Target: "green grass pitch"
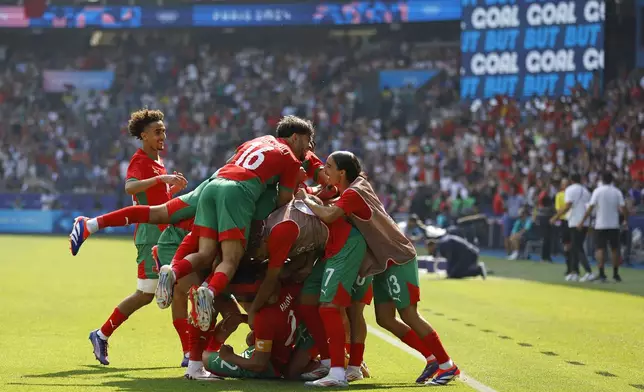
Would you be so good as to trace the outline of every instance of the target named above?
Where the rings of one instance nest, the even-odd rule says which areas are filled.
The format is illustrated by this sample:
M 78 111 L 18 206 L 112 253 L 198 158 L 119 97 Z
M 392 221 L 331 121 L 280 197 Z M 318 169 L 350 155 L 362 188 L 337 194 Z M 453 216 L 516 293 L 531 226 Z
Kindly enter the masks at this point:
M 644 270 L 622 270 L 623 284 L 564 283 L 562 266 L 488 259 L 488 268 L 496 272 L 486 281 L 479 279 L 459 281 L 438 280 L 432 275 L 422 275 L 420 311 L 438 331 L 450 354 L 467 376 L 481 384 L 458 381 L 446 388 L 450 391 L 482 390 L 491 391 L 566 391 L 644 391 Z M 70 256 L 66 237 L 0 236 L 2 282 L 0 292 L 0 391 L 80 391 L 84 392 L 133 391 L 150 392 L 188 390 L 255 391 L 308 391 L 301 383 L 236 380 L 209 383 L 185 381 L 182 377 L 180 346 L 171 322 L 170 311 L 160 311 L 154 303 L 131 317 L 110 339 L 110 366 L 101 366 L 94 359 L 88 339 L 89 331 L 100 326 L 120 300 L 132 292 L 136 283 L 134 249 L 130 239 L 97 238 L 89 241 L 77 257 Z M 419 388 L 413 383 L 423 366 L 422 361 L 373 332 L 367 339 L 366 359 L 374 378 L 350 384 L 349 390 L 410 391 Z M 247 329 L 241 327 L 234 336 L 233 345 L 239 353 Z M 371 328 L 378 330 L 372 308 L 368 307 L 366 316 Z

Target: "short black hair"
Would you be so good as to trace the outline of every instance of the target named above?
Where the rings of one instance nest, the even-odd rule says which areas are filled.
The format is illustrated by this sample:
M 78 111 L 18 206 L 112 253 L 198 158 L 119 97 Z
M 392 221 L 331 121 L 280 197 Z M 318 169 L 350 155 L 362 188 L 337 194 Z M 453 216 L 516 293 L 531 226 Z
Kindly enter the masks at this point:
M 352 152 L 346 151 L 335 151 L 328 157 L 332 158 L 336 165 L 338 170 L 345 170 L 347 179 L 350 184 L 359 177 L 367 178 L 365 174 L 362 170 L 362 166 L 358 158 Z
M 147 126 L 152 123 L 164 120 L 164 115 L 162 111 L 156 110 L 143 109 L 133 112 L 131 115 L 128 124 L 128 130 L 130 134 L 138 139 L 142 139 L 141 135 L 144 131 Z
M 611 184 L 613 181 L 613 176 L 611 172 L 609 171 L 605 171 L 602 175 L 602 182 L 605 184 Z
M 572 174 L 571 174 L 570 178 L 573 183 L 581 183 L 581 175 L 578 173 L 574 173 Z
M 309 121 L 293 115 L 287 115 L 282 118 L 277 125 L 276 132 L 276 136 L 279 138 L 287 138 L 295 134 L 308 135 L 312 135 L 315 133 L 313 124 Z

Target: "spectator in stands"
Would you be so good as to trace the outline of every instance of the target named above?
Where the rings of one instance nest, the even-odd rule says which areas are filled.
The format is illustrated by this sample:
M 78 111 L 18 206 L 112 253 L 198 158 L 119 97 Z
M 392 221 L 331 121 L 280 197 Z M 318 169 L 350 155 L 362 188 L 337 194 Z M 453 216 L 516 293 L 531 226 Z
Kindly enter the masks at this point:
M 515 260 L 519 258 L 520 251 L 527 240 L 530 231 L 533 225 L 533 221 L 529 214 L 527 209 L 522 207 L 518 211 L 518 216 L 514 221 L 509 237 L 509 241 L 511 253 L 507 260 Z

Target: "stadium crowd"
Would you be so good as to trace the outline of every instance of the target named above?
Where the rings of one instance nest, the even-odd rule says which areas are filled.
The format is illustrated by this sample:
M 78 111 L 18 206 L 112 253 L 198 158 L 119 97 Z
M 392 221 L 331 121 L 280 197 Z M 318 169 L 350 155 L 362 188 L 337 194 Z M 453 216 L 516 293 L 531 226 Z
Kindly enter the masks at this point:
M 0 190 L 11 191 L 98 193 L 120 189 L 129 158 L 136 147 L 125 131 L 128 112 L 143 106 L 162 109 L 167 115 L 169 147 L 164 158 L 167 169 L 182 171 L 193 185 L 221 166 L 239 142 L 267 132 L 284 114 L 295 114 L 312 119 L 317 128 L 317 152 L 322 157 L 343 145 L 360 155 L 389 213 L 413 211 L 423 219 L 437 215 L 458 216 L 475 206 L 500 215 L 498 199 L 512 187 L 526 198 L 526 204 L 534 205 L 544 190 L 553 198 L 563 173 L 575 171 L 583 173 L 592 188 L 600 171 L 610 167 L 620 185 L 637 205 L 641 199 L 641 185 L 631 167 L 644 153 L 641 132 L 644 122 L 644 91 L 637 81 L 626 78 L 607 83 L 601 99 L 596 88 L 575 90 L 573 96 L 557 101 L 538 97 L 522 104 L 502 96 L 468 105 L 458 101 L 458 47 L 379 42 L 375 45 L 359 45 L 359 40 L 327 41 L 324 47 L 275 46 L 270 50 L 252 48 L 229 50 L 186 40 L 184 36 L 158 38 L 151 34 L 145 37 L 123 36 L 117 45 L 90 47 L 74 44 L 64 50 L 34 52 L 27 46 L 7 47 L 0 78 L 0 110 L 5 121 L 0 124 Z M 115 70 L 113 89 L 101 92 L 67 91 L 61 94 L 46 93 L 41 86 L 44 69 L 106 69 Z M 380 90 L 378 100 L 368 96 L 362 75 L 383 68 L 421 68 L 442 70 L 439 78 L 418 89 Z

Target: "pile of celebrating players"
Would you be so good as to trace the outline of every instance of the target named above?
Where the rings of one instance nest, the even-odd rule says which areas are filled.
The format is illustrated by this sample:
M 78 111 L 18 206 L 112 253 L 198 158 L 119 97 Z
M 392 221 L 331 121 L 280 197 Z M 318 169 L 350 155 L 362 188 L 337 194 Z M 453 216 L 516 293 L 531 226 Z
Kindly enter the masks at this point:
M 363 359 L 368 328 L 364 316 L 365 307 L 373 303 L 377 324 L 423 355 L 428 362 L 415 382 L 430 385 L 446 385 L 460 374 L 432 327 L 416 310 L 420 297 L 416 250 L 385 211 L 353 152 L 333 151 L 324 164 L 314 155 L 315 131 L 310 121 L 293 116 L 283 117 L 272 134 L 242 143 L 224 166 L 190 192 L 173 198 L 188 185 L 181 173 L 167 174 L 158 153 L 164 149 L 166 133 L 162 112 L 146 109 L 131 114 L 128 132 L 142 142 L 129 165 L 125 190 L 134 197 L 134 205 L 93 218 L 76 217 L 70 236 L 70 249 L 74 256 L 90 235 L 104 228 L 136 224 L 135 243 L 137 250 L 137 291 L 118 305 L 102 327 L 89 333 L 96 360 L 108 366 L 108 338 L 133 312 L 156 299 L 159 308 L 172 308 L 173 323 L 181 341 L 186 379 L 213 380 L 224 378 L 280 378 L 305 381 L 308 386 L 341 387 L 370 376 Z M 225 341 L 242 323 L 250 326 L 246 346 L 238 355 Z

